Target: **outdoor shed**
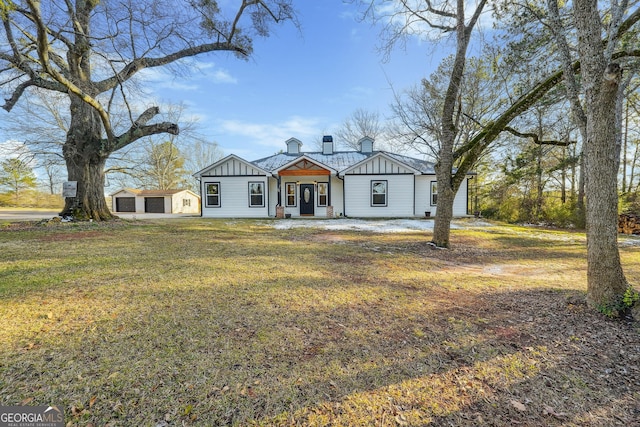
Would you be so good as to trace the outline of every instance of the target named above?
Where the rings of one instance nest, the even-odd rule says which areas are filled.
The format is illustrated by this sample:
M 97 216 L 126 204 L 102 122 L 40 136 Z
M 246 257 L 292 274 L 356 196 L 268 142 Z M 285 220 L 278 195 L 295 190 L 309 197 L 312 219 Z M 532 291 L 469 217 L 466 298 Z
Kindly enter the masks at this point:
M 112 202 L 112 212 L 118 213 L 200 213 L 200 197 L 192 191 L 176 189 L 168 190 L 145 190 L 125 188 L 117 191 L 111 194 Z

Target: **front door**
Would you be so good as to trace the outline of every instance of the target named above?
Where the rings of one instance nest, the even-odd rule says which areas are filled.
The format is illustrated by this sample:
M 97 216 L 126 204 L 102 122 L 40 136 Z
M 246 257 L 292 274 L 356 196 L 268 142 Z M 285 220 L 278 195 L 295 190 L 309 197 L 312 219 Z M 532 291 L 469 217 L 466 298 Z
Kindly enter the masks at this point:
M 315 201 L 314 192 L 314 184 L 300 184 L 300 215 L 314 215 L 314 199 Z

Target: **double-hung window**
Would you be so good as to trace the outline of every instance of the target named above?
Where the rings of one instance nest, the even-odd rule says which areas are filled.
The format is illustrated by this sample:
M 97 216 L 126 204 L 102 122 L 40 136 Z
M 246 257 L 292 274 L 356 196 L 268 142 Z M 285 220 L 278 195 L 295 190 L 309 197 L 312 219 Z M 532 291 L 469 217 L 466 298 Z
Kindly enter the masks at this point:
M 206 207 L 221 207 L 220 194 L 220 184 L 218 181 L 213 183 L 206 183 Z
M 371 205 L 375 207 L 380 207 L 387 206 L 387 189 L 388 185 L 386 180 L 381 181 L 377 181 L 373 180 L 375 181 L 371 181 Z
M 320 182 L 316 185 L 318 185 L 318 206 L 327 206 L 328 200 L 328 183 L 326 182 Z
M 431 181 L 430 186 L 430 202 L 431 206 L 436 206 L 437 204 L 437 181 Z
M 285 205 L 288 207 L 295 207 L 297 202 L 296 193 L 296 183 L 294 182 L 288 182 L 286 183 L 285 184 L 285 190 L 286 194 Z
M 264 207 L 264 182 L 249 182 L 249 207 Z

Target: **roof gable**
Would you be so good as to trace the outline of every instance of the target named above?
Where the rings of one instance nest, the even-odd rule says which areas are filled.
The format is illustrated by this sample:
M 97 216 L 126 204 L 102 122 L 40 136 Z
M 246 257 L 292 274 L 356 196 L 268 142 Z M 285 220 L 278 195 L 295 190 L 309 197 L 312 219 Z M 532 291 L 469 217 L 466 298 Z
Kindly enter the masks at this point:
M 382 174 L 386 175 L 403 174 L 413 174 L 418 175 L 423 172 L 420 170 L 408 165 L 404 162 L 391 156 L 384 152 L 376 152 L 376 153 L 366 158 L 359 162 L 354 164 L 340 172 L 340 175 L 375 175 Z
M 271 176 L 270 172 L 233 154 L 232 154 L 192 175 L 195 177 L 212 176 Z
M 336 174 L 337 171 L 318 161 L 311 158 L 306 155 L 302 155 L 296 158 L 276 169 L 274 172 L 284 176 L 288 175 L 293 176 L 318 175 L 323 175 Z

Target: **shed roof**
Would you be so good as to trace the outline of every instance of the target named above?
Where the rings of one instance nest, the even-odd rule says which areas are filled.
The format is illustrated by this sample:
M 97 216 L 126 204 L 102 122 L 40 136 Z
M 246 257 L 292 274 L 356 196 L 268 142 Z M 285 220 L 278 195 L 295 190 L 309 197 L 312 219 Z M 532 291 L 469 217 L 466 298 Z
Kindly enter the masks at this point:
M 112 196 L 122 192 L 127 192 L 137 196 L 146 196 L 151 197 L 155 196 L 157 197 L 174 195 L 185 191 L 193 194 L 197 196 L 196 194 L 189 190 L 183 189 L 177 189 L 155 190 L 136 189 L 128 188 L 122 188 L 109 195 Z

